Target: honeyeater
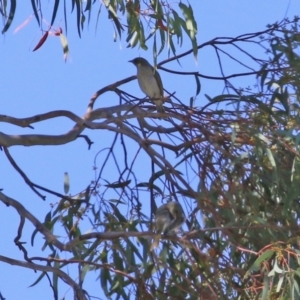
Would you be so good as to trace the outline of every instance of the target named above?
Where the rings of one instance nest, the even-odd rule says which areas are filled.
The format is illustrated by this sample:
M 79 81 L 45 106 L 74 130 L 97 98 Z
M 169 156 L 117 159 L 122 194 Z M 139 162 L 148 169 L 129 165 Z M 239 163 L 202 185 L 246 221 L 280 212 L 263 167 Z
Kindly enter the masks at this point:
M 155 227 L 157 235 L 154 240 L 154 241 L 151 245 L 150 250 L 154 250 L 153 249 L 158 247 L 159 241 L 162 234 L 167 234 L 173 231 L 182 225 L 185 221 L 185 216 L 181 204 L 175 201 L 171 201 L 159 207 L 156 212 L 155 219 Z
M 154 101 L 158 112 L 164 112 L 163 102 L 164 94 L 162 81 L 160 76 L 157 70 L 144 58 L 139 57 L 129 61 L 133 63 L 137 68 L 137 77 L 139 85 L 142 91 L 150 98 Z

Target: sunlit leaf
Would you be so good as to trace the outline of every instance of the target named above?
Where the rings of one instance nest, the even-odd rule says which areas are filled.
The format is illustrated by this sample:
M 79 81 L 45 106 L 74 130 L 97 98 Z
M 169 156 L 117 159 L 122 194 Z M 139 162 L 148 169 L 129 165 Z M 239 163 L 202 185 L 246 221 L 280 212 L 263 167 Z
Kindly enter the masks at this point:
M 60 36 L 60 40 L 63 50 L 63 54 L 65 55 L 63 55 L 65 62 L 67 59 L 69 54 L 69 50 L 68 43 L 66 36 L 62 34 L 58 35 Z
M 80 275 L 82 281 L 84 281 L 86 274 L 86 273 L 90 271 L 90 266 L 89 264 L 85 264 L 81 270 L 81 275 L 80 273 L 81 277 Z
M 258 271 L 260 268 L 261 263 L 265 261 L 266 260 L 267 260 L 273 256 L 275 252 L 274 250 L 270 250 L 266 251 L 255 260 L 255 261 L 248 271 L 249 272 L 254 271 Z
M 192 7 L 190 5 L 188 6 L 181 2 L 179 4 L 180 9 L 181 8 L 183 15 L 185 19 L 185 26 L 182 27 L 185 29 L 191 40 L 193 48 L 193 51 L 195 59 L 197 59 L 198 50 L 197 45 L 197 37 L 196 39 L 197 31 L 197 24 L 195 20 Z
M 282 285 L 284 281 L 284 276 L 280 276 L 282 277 L 279 277 L 279 280 L 277 284 L 276 290 L 277 294 L 281 289 Z
M 268 148 L 266 150 L 267 155 L 272 166 L 272 167 L 276 168 L 276 163 L 271 150 Z

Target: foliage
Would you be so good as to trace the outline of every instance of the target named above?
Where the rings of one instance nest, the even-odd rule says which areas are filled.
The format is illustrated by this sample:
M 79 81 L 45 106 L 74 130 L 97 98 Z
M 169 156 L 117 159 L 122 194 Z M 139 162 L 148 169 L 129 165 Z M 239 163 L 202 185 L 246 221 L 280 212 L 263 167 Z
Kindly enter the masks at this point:
M 127 78 L 103 88 L 90 100 L 86 114 L 82 119 L 71 112 L 59 111 L 22 119 L 0 115 L 0 121 L 24 127 L 53 118 L 64 116 L 74 121 L 75 125 L 69 132 L 60 136 L 34 135 L 11 135 L 0 132 L 0 144 L 8 160 L 37 195 L 44 199 L 44 193 L 50 193 L 59 199 L 41 222 L 19 202 L 0 191 L 0 201 L 16 210 L 21 218 L 15 242 L 24 255 L 22 262 L 0 255 L 0 261 L 40 271 L 33 286 L 46 278 L 50 281 L 55 299 L 59 296 L 58 282 L 62 280 L 74 290 L 74 299 L 89 299 L 92 295 L 82 287 L 89 272 L 96 273 L 102 289 L 108 299 L 153 299 L 299 299 L 299 243 L 298 239 L 300 176 L 299 137 L 300 58 L 298 54 L 300 39 L 298 31 L 299 18 L 270 25 L 264 31 L 231 38 L 216 38 L 197 46 L 199 51 L 210 47 L 215 51 L 221 73 L 224 74 L 224 59 L 245 67 L 245 72 L 212 77 L 198 72 L 183 72 L 167 69 L 164 65 L 180 57 L 174 56 L 157 67 L 182 76 L 191 76 L 192 82 L 196 77 L 196 95 L 200 90 L 200 79 L 222 80 L 225 92 L 221 95 L 207 95 L 208 103 L 202 107 L 186 106 L 173 95 L 166 99 L 165 107 L 167 120 L 157 121 L 157 113 L 149 109 L 148 103 L 125 93 L 120 87 L 136 77 Z M 65 196 L 31 181 L 14 160 L 8 148 L 17 145 L 62 145 L 81 137 L 92 147 L 92 142 L 87 135 L 81 134 L 89 129 L 109 131 L 115 137 L 109 149 L 99 149 L 99 155 L 106 155 L 95 161 L 96 179 L 77 195 L 68 195 L 70 183 L 68 175 L 64 177 Z M 156 200 L 159 196 L 165 201 L 171 198 L 181 203 L 186 212 L 188 230 L 180 236 L 167 236 L 162 239 L 159 251 L 149 252 L 149 245 L 152 237 L 151 220 L 156 208 Z M 21 241 L 24 222 L 31 222 L 35 228 L 30 242 L 34 245 L 36 236 L 41 234 L 45 239 L 43 250 L 52 251 L 43 257 L 29 257 L 25 246 Z M 113 91 L 120 98 L 120 106 L 94 109 L 94 103 L 105 92 Z M 147 182 L 140 182 L 137 174 L 140 167 L 136 162 L 144 154 L 153 170 Z M 234 81 L 238 77 L 245 77 L 256 82 L 254 86 L 242 88 L 235 86 Z M 108 160 L 113 160 L 119 176 L 117 181 L 108 180 Z M 250 60 L 248 64 L 230 54 L 231 46 Z M 265 55 L 258 58 L 247 48 L 249 44 L 265 51 Z M 122 1 L 110 1 L 112 15 L 121 7 Z M 78 272 L 75 280 L 68 273 L 68 268 L 76 264 Z M 87 222 L 94 228 L 93 232 L 82 234 L 82 228 Z M 142 200 L 144 194 L 150 198 L 150 209 Z M 181 54 L 180 58 L 195 53 L 193 46 L 190 51 Z M 73 5 L 78 10 L 82 2 L 73 0 Z M 65 232 L 62 238 L 58 232 L 62 226 Z
M 76 14 L 76 24 L 79 37 L 87 23 L 89 24 L 94 12 L 97 12 L 97 24 L 103 7 L 107 11 L 109 20 L 111 20 L 115 30 L 114 39 L 120 38 L 127 27 L 127 35 L 126 39 L 128 46 L 133 48 L 138 46 L 145 50 L 148 50 L 147 41 L 153 37 L 153 50 L 155 62 L 158 55 L 167 47 L 170 52 L 175 56 L 176 50 L 174 39 L 177 39 L 177 44 L 181 46 L 183 42 L 184 31 L 190 40 L 192 45 L 195 58 L 197 57 L 197 26 L 191 5 L 180 2 L 178 4 L 178 12 L 173 8 L 175 4 L 170 5 L 167 1 L 155 0 L 148 1 L 132 0 L 110 0 L 96 1 L 88 0 L 84 1 L 78 0 L 72 0 L 71 4 L 64 0 L 55 0 L 49 24 L 45 24 L 45 13 L 43 4 L 41 0 L 32 0 L 31 3 L 34 16 L 42 32 L 42 38 L 34 50 L 35 51 L 45 42 L 49 32 L 56 20 L 59 13 L 63 17 L 66 33 L 68 28 L 67 16 L 70 11 Z M 0 12 L 4 21 L 3 33 L 8 31 L 14 19 L 17 6 L 17 0 L 0 0 Z M 64 50 L 64 56 L 68 54 L 66 47 L 66 40 L 61 28 L 56 31 L 55 36 L 59 32 L 63 39 L 62 43 Z

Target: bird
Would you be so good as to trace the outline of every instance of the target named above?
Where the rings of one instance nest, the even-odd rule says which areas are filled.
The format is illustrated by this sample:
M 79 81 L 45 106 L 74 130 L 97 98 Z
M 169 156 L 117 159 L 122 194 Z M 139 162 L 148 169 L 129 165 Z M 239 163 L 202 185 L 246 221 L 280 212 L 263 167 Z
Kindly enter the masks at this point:
M 185 221 L 185 216 L 182 207 L 179 202 L 173 201 L 171 201 L 159 207 L 156 212 L 155 219 L 155 227 L 157 235 L 154 240 L 150 247 L 150 251 L 158 247 L 159 241 L 162 233 L 164 235 L 169 233 L 180 227 Z
M 163 105 L 164 92 L 163 88 L 163 84 L 160 76 L 157 70 L 145 59 L 141 57 L 136 57 L 138 58 L 128 61 L 132 63 L 137 67 L 137 77 L 140 88 L 155 104 L 158 112 L 163 113 L 165 112 Z

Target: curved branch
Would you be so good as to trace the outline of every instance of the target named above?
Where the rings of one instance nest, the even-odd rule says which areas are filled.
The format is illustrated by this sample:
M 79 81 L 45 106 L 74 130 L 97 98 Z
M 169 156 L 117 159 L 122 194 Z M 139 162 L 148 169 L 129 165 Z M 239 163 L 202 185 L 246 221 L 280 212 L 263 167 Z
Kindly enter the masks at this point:
M 26 118 L 17 118 L 9 116 L 4 115 L 0 115 L 0 122 L 3 122 L 8 123 L 22 127 L 28 127 L 33 128 L 33 127 L 29 125 L 31 124 L 51 119 L 59 117 L 66 117 L 81 125 L 84 125 L 84 120 L 73 113 L 69 111 L 63 110 L 59 110 L 55 111 L 52 111 L 47 113 L 41 114 Z
M 72 287 L 75 296 L 74 299 L 78 300 L 82 300 L 87 299 L 85 291 L 81 289 L 79 285 L 69 276 L 58 268 L 56 268 L 49 266 L 40 265 L 33 263 L 21 261 L 13 259 L 0 255 L 0 261 L 9 264 L 26 268 L 33 270 L 36 270 L 44 272 L 50 272 L 55 274 L 65 281 L 68 285 Z
M 44 236 L 48 243 L 52 244 L 53 245 L 62 251 L 66 250 L 63 243 L 60 242 L 38 219 L 34 216 L 21 204 L 17 201 L 7 196 L 1 192 L 0 193 L 0 201 L 1 201 L 8 206 L 11 206 L 15 208 L 20 216 L 30 221 L 39 232 Z
M 13 158 L 10 154 L 8 149 L 5 146 L 4 148 L 4 152 L 6 156 L 11 164 L 15 169 L 21 176 L 27 184 L 36 194 L 44 200 L 46 199 L 46 197 L 39 193 L 35 188 L 32 183 L 27 176 L 21 169 L 17 164 Z
M 265 34 L 270 34 L 274 31 L 278 29 L 285 21 L 283 20 L 282 22 L 278 23 L 275 24 L 265 30 L 253 33 L 243 34 L 233 38 L 231 37 L 217 37 L 211 40 L 201 44 L 197 46 L 197 49 L 200 49 L 206 47 L 204 46 L 223 45 L 232 44 L 236 42 L 251 42 L 251 39 L 261 36 Z M 193 53 L 194 49 L 191 49 L 171 58 L 164 60 L 157 65 L 159 69 L 162 65 L 172 61 L 178 60 L 183 57 L 187 56 Z

